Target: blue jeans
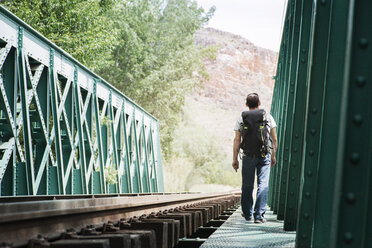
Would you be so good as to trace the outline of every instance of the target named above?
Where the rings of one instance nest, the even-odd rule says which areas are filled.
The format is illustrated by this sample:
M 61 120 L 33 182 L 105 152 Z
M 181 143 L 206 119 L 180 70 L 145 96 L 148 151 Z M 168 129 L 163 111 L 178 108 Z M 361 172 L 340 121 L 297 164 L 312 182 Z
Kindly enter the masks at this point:
M 250 218 L 252 215 L 253 198 L 252 195 L 254 186 L 255 172 L 256 170 L 257 176 L 257 191 L 256 200 L 254 208 L 254 219 L 263 219 L 266 209 L 267 196 L 268 192 L 268 187 L 271 163 L 271 155 L 267 154 L 265 158 L 254 158 L 246 156 L 243 156 L 242 165 L 242 189 L 241 204 L 243 213 L 246 218 Z

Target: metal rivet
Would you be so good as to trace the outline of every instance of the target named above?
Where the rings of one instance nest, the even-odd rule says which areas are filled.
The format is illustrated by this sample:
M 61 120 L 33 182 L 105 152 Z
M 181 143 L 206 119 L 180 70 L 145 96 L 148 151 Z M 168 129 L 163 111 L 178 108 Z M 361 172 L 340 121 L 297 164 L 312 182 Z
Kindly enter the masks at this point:
M 283 184 L 286 184 L 286 180 L 283 180 Z
M 283 169 L 283 172 L 287 172 L 287 169 Z
M 295 138 L 298 138 L 300 136 L 297 134 L 295 134 Z
M 312 171 L 310 170 L 307 172 L 307 176 L 310 177 L 312 176 Z
M 355 194 L 351 192 L 349 192 L 348 194 L 347 192 L 346 199 L 349 204 L 353 204 L 356 200 Z
M 291 88 L 290 93 L 294 93 L 294 90 L 292 89 Z
M 365 38 L 361 38 L 359 41 L 359 47 L 363 49 L 366 49 L 368 46 L 368 40 Z
M 320 1 L 321 5 L 325 6 L 326 4 L 326 0 L 322 0 Z
M 353 238 L 353 236 L 351 232 L 345 232 L 344 235 L 344 241 L 349 244 L 350 243 L 352 242 Z
M 285 149 L 287 152 L 289 148 L 287 147 L 285 147 Z
M 292 175 L 291 180 L 294 181 L 295 179 L 294 175 L 293 177 Z
M 306 61 L 303 57 L 301 60 L 302 63 L 305 63 Z
M 294 196 L 294 192 L 290 192 L 290 195 L 293 196 Z
M 354 116 L 353 120 L 354 124 L 359 126 L 360 125 L 361 125 L 363 121 L 363 117 L 360 115 L 358 114 Z
M 360 87 L 363 87 L 366 83 L 366 78 L 363 76 L 358 76 L 356 80 L 356 84 Z
M 315 108 L 313 108 L 312 111 L 313 114 L 317 113 L 317 109 Z
M 304 213 L 303 217 L 304 215 L 304 219 L 309 219 L 310 215 L 308 213 Z
M 294 148 L 294 149 L 295 154 L 298 150 L 297 148 Z
M 285 157 L 284 161 L 288 161 L 287 157 L 286 159 Z
M 302 49 L 301 51 L 302 53 L 306 53 L 306 49 Z
M 312 150 L 310 150 L 309 153 L 310 156 L 313 156 L 314 155 L 314 151 Z
M 316 130 L 315 129 L 311 129 L 311 134 L 314 135 L 316 134 Z
M 303 240 L 307 239 L 307 235 L 305 234 L 304 233 L 301 237 L 303 238 L 301 239 L 305 239 Z
M 306 192 L 305 195 L 306 198 L 310 198 L 311 197 L 311 193 L 310 192 Z
M 359 153 L 354 152 L 353 154 L 352 152 L 350 159 L 351 163 L 355 165 L 359 163 L 360 159 L 360 157 Z

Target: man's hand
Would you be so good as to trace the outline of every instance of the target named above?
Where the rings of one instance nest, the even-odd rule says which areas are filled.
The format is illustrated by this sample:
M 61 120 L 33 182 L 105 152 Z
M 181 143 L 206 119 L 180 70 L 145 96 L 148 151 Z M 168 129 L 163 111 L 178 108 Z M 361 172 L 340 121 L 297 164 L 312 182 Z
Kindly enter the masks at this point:
M 276 163 L 276 159 L 275 155 L 278 147 L 277 140 L 276 128 L 272 128 L 270 132 L 270 134 L 272 141 L 273 149 L 272 147 L 271 162 L 271 167 L 275 165 Z
M 237 172 L 237 171 L 239 168 L 239 162 L 237 159 L 233 160 L 232 165 L 232 166 L 236 172 Z
M 275 155 L 272 155 L 271 158 L 271 167 L 275 165 L 276 163 L 276 159 Z
M 240 131 L 235 131 L 235 136 L 233 144 L 233 158 L 232 167 L 235 169 L 236 173 L 239 168 L 238 155 L 240 149 L 241 135 Z

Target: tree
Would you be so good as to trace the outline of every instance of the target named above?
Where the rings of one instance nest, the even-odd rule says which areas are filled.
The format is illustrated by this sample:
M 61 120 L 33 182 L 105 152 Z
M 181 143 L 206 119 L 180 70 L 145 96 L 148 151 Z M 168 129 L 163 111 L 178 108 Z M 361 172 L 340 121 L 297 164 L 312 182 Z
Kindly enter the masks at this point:
M 215 55 L 216 51 L 210 48 L 202 49 L 195 46 L 193 37 L 194 33 L 210 19 L 213 14 L 214 8 L 206 14 L 203 9 L 198 7 L 196 1 L 184 0 L 127 0 L 119 3 L 115 14 L 116 26 L 119 31 L 119 43 L 112 54 L 112 64 L 101 70 L 100 74 L 160 120 L 161 141 L 164 155 L 168 157 L 171 153 L 171 145 L 174 130 L 178 123 L 184 102 L 184 97 L 192 88 L 200 83 L 202 78 L 207 77 L 203 62 L 203 58 Z
M 20 18 L 36 29 L 50 40 L 65 50 L 82 63 L 91 69 L 96 70 L 108 63 L 112 49 L 116 46 L 116 36 L 117 32 L 113 25 L 113 21 L 109 17 L 115 3 L 115 0 L 71 0 L 67 1 L 55 0 L 6 0 L 1 3 Z

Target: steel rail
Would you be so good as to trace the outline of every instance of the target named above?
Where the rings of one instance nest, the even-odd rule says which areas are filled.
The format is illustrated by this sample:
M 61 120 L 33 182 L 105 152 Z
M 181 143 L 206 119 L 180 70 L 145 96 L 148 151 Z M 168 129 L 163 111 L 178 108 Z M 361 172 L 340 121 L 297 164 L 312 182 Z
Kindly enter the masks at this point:
M 88 225 L 101 225 L 106 222 L 111 221 L 116 221 L 121 218 L 125 218 L 142 215 L 197 203 L 201 203 L 210 200 L 222 200 L 233 195 L 240 195 L 239 191 L 230 191 L 221 193 L 191 193 L 159 194 L 150 194 L 104 195 L 93 195 L 88 199 L 86 195 L 78 199 L 76 196 L 66 197 L 57 196 L 52 199 L 42 200 L 39 199 L 48 197 L 29 197 L 30 200 L 26 200 L 27 197 L 21 197 L 19 202 L 0 203 L 0 242 L 11 243 L 14 247 L 26 245 L 29 239 L 34 238 L 39 234 L 50 238 L 57 237 L 62 232 L 71 227 L 78 228 L 82 228 Z

